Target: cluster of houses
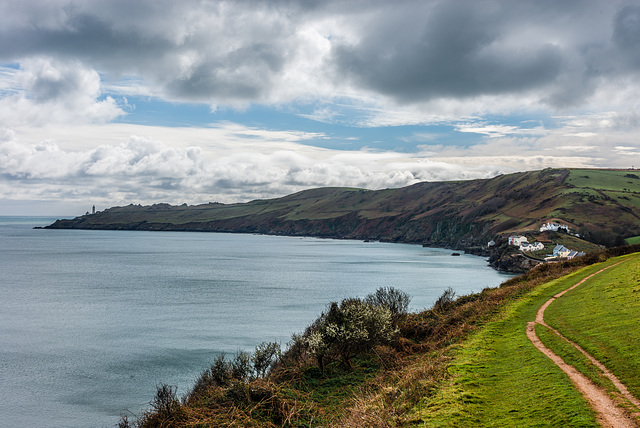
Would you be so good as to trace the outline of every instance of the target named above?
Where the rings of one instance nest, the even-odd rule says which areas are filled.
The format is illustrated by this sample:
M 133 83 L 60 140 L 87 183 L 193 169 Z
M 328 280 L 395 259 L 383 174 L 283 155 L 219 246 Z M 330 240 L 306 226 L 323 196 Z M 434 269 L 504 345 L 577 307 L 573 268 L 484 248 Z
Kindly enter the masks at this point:
M 529 243 L 527 238 L 525 236 L 515 235 L 509 237 L 508 240 L 509 245 L 519 246 L 520 251 L 528 252 L 544 250 L 544 246 L 541 242 Z
M 517 235 L 513 235 L 508 238 L 508 244 L 511 245 L 518 246 L 520 251 L 527 252 L 540 251 L 544 249 L 544 244 L 540 242 L 529 243 L 527 238 L 525 236 Z M 553 254 L 545 258 L 545 260 L 549 260 L 558 258 L 569 259 L 579 256 L 585 255 L 585 253 L 571 250 L 562 245 L 556 245 L 553 250 Z
M 541 232 L 548 231 L 552 231 L 556 232 L 560 230 L 564 230 L 567 233 L 569 233 L 569 227 L 565 225 L 562 225 L 554 222 L 551 222 L 547 223 L 543 223 L 539 230 Z

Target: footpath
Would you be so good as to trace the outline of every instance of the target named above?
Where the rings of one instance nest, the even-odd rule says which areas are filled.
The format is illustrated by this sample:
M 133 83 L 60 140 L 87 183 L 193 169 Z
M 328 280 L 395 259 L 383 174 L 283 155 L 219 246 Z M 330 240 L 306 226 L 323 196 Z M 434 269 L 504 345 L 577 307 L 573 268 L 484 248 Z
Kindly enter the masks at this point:
M 591 278 L 614 266 L 625 262 L 623 261 L 602 269 L 592 274 L 570 287 L 552 297 L 539 308 L 536 314 L 535 321 L 528 322 L 526 332 L 527 336 L 534 346 L 550 359 L 569 376 L 575 386 L 589 403 L 598 416 L 598 421 L 603 427 L 622 428 L 632 428 L 638 426 L 635 421 L 622 409 L 616 406 L 613 400 L 605 390 L 596 385 L 588 378 L 566 362 L 541 342 L 536 333 L 535 328 L 536 324 L 546 327 L 560 338 L 573 346 L 586 357 L 613 383 L 623 397 L 640 410 L 640 401 L 630 393 L 627 387 L 609 370 L 603 364 L 588 353 L 577 344 L 564 337 L 559 331 L 547 325 L 544 319 L 545 310 L 552 302 L 561 297 L 567 292 L 579 286 Z

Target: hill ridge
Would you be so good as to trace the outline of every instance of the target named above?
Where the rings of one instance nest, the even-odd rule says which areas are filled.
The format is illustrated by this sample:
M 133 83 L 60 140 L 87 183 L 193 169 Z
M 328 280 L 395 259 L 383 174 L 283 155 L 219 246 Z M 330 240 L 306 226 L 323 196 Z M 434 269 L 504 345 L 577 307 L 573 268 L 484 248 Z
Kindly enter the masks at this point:
M 561 219 L 572 231 L 595 236 L 608 234 L 611 241 L 640 234 L 640 177 L 631 170 L 575 169 L 549 169 L 502 175 L 493 178 L 463 181 L 423 182 L 402 188 L 375 190 L 333 187 L 308 189 L 278 198 L 230 204 L 210 203 L 196 206 L 160 204 L 148 206 L 133 205 L 109 208 L 101 212 L 55 222 L 47 228 L 232 232 L 324 237 L 329 238 L 375 240 L 412 243 L 458 249 L 480 254 L 488 254 L 486 244 L 510 233 L 536 231 L 541 223 L 550 219 Z

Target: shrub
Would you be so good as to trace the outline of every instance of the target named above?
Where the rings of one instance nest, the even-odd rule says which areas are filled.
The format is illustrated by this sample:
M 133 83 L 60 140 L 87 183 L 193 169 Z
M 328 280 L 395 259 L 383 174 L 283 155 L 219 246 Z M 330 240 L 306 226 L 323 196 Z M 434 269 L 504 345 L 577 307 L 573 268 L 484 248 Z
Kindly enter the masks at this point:
M 261 378 L 265 377 L 270 367 L 280 359 L 281 353 L 280 344 L 273 342 L 264 342 L 256 346 L 252 359 L 254 369 L 257 377 Z
M 177 397 L 177 387 L 161 384 L 157 389 L 156 394 L 153 400 L 150 404 L 152 408 L 152 412 L 147 412 L 137 423 L 138 426 L 145 427 L 176 426 L 182 418 L 183 414 L 183 409 L 181 404 Z M 123 418 L 120 422 L 118 426 L 128 426 L 128 420 Z
M 316 356 L 320 369 L 324 372 L 326 356 L 339 358 L 346 366 L 351 367 L 351 358 L 375 346 L 390 343 L 397 331 L 393 326 L 393 314 L 388 308 L 372 304 L 359 299 L 345 299 L 339 304 L 333 301 L 328 308 L 306 331 L 304 335 L 308 349 Z
M 393 315 L 403 315 L 407 313 L 411 298 L 408 294 L 392 287 L 381 287 L 373 294 L 368 295 L 365 299 L 365 302 L 371 305 L 379 306 L 388 309 Z
M 236 355 L 234 359 L 231 363 L 231 378 L 243 382 L 247 382 L 252 379 L 253 369 L 251 362 L 252 359 L 251 354 L 243 351 L 239 351 Z
M 443 293 L 436 301 L 433 308 L 435 312 L 445 311 L 455 300 L 456 295 L 454 290 L 449 286 Z

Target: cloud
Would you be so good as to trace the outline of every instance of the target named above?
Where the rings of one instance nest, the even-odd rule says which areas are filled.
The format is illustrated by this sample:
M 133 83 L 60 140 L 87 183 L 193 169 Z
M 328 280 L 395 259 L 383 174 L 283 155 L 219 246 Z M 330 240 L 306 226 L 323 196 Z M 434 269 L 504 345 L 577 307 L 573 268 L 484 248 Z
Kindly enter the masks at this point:
M 395 187 L 420 181 L 486 177 L 502 172 L 553 166 L 628 167 L 638 155 L 640 80 L 640 6 L 625 0 L 521 0 L 474 0 L 322 1 L 124 0 L 91 1 L 69 0 L 7 0 L 0 3 L 0 157 L 0 198 L 15 199 L 37 198 L 80 201 L 88 197 L 102 198 L 106 205 L 125 203 L 234 201 L 277 196 L 310 187 L 330 185 L 374 188 Z M 185 111 L 198 111 L 198 120 L 174 122 L 200 124 L 192 128 L 144 127 L 135 123 L 162 123 L 163 117 Z M 325 150 L 314 146 L 337 147 L 350 138 L 357 139 L 360 151 Z M 366 147 L 398 147 L 400 153 L 367 151 Z M 205 103 L 209 109 L 197 109 L 190 103 Z M 243 120 L 266 125 L 241 125 Z M 361 128 L 383 128 L 379 133 Z
M 4 68 L 2 81 L 5 86 L 11 86 L 13 92 L 0 99 L 0 125 L 5 127 L 25 125 L 39 126 L 51 123 L 102 123 L 111 121 L 125 113 L 112 97 L 101 98 L 101 89 L 100 78 L 96 70 L 85 68 L 78 62 L 62 63 L 44 58 L 24 60 L 19 70 Z
M 0 199 L 12 199 L 65 200 L 71 203 L 92 199 L 103 205 L 164 202 L 180 203 L 184 202 L 195 203 L 212 201 L 231 202 L 279 196 L 308 188 L 327 186 L 342 186 L 374 189 L 409 185 L 425 179 L 456 179 L 487 176 L 488 172 L 482 167 L 469 169 L 451 164 L 389 152 L 377 153 L 363 151 L 346 152 L 317 149 L 310 151 L 294 150 L 296 146 L 245 151 L 219 152 L 194 146 L 172 147 L 149 137 L 132 136 L 127 141 L 114 145 L 100 145 L 90 150 L 65 150 L 52 140 L 31 144 L 19 143 L 12 134 L 7 134 L 0 144 Z
M 6 41 L 0 48 L 0 60 L 18 63 L 43 56 L 85 64 L 85 68 L 98 70 L 113 87 L 125 88 L 120 79 L 136 79 L 137 93 L 148 93 L 169 100 L 240 106 L 253 103 L 278 104 L 285 102 L 368 98 L 374 108 L 394 105 L 422 105 L 424 114 L 432 101 L 445 100 L 463 103 L 478 97 L 491 97 L 496 107 L 504 96 L 535 97 L 539 105 L 561 109 L 586 103 L 607 79 L 636 73 L 640 63 L 637 48 L 640 8 L 617 1 L 545 2 L 534 1 L 408 0 L 397 2 L 258 2 L 141 0 L 133 3 L 121 0 L 102 2 L 10 0 L 0 6 L 0 38 Z M 36 95 L 45 99 L 64 87 L 66 80 L 46 81 L 41 77 L 42 86 L 33 86 Z M 318 110 L 317 118 L 332 120 L 329 110 Z

